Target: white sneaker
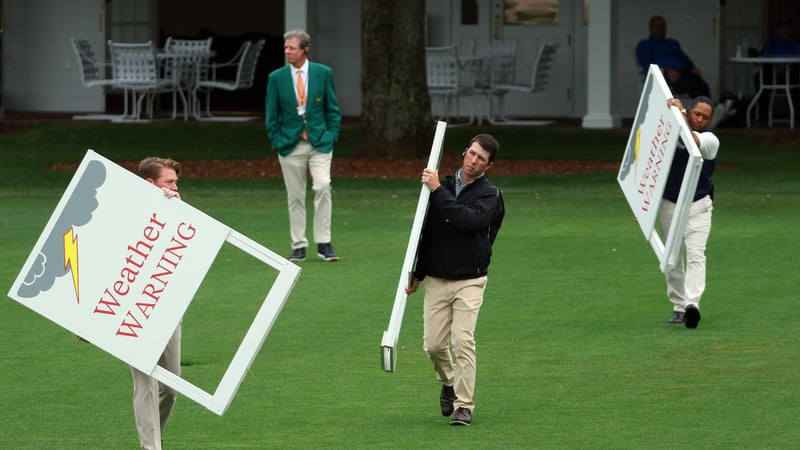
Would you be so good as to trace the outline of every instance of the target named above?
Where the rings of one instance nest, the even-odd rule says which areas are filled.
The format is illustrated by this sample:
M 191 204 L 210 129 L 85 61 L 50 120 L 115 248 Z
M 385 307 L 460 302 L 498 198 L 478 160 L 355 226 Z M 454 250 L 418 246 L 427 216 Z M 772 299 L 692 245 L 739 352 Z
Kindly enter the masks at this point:
M 726 118 L 735 115 L 737 111 L 734 107 L 734 103 L 735 104 L 733 99 L 727 99 L 724 104 L 725 104 L 726 108 Z

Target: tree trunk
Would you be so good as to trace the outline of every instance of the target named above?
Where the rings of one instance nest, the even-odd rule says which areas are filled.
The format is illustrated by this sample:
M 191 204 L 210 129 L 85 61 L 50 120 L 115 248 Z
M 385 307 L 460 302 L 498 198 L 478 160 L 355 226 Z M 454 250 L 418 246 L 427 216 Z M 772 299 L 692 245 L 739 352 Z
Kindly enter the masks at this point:
M 418 157 L 429 155 L 434 128 L 426 79 L 425 58 L 425 0 L 366 0 L 361 2 L 362 54 L 362 99 L 361 140 L 358 153 L 366 156 Z

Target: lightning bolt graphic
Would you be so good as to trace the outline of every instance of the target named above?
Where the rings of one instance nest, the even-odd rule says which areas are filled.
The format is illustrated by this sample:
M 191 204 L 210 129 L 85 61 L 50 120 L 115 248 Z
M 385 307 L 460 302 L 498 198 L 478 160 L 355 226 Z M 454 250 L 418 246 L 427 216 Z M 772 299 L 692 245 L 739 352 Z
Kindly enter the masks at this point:
M 64 242 L 64 267 L 65 271 L 69 269 L 71 272 L 76 295 L 77 302 L 79 303 L 79 276 L 77 239 L 77 235 L 73 235 L 73 228 L 71 227 L 64 235 L 63 244 Z
M 632 164 L 634 165 L 634 174 L 633 178 L 635 183 L 637 179 L 638 173 L 638 155 L 640 148 L 641 126 L 637 128 L 635 140 L 634 153 L 634 160 Z M 635 213 L 634 218 L 638 223 L 638 217 Z

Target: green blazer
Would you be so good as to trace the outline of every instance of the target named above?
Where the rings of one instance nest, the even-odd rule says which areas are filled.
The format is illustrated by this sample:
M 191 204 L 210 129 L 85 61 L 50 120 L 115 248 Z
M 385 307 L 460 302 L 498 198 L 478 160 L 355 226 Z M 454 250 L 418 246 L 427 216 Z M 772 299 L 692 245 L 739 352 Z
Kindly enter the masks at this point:
M 305 119 L 297 114 L 297 98 L 293 83 L 290 64 L 272 72 L 268 78 L 266 105 L 266 126 L 269 139 L 281 156 L 287 156 L 294 148 L 300 139 L 303 129 L 307 130 L 308 140 L 317 151 L 325 153 L 331 152 L 339 133 L 341 119 L 333 81 L 332 70 L 327 66 L 309 61 L 307 80 L 308 92 Z

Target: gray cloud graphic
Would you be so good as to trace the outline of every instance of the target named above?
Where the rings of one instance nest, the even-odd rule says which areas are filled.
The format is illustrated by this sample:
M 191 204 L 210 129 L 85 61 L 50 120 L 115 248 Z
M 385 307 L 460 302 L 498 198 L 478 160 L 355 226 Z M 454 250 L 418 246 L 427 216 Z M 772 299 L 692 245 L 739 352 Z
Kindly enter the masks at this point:
M 629 147 L 626 149 L 625 156 L 619 176 L 619 180 L 624 180 L 628 175 L 635 160 L 635 140 L 629 141 Z M 648 102 L 642 102 L 641 106 L 642 110 L 637 112 L 637 122 L 633 124 L 633 130 L 638 130 L 643 123 L 646 117 L 649 104 Z M 644 87 L 643 88 L 644 98 L 649 98 L 653 87 L 653 78 L 648 76 Z
M 65 205 L 50 234 L 45 241 L 34 263 L 26 276 L 18 291 L 18 295 L 23 298 L 33 298 L 41 292 L 46 291 L 51 288 L 56 278 L 63 276 L 67 273 L 63 263 L 64 259 L 64 248 L 63 235 L 73 226 L 80 226 L 90 222 L 93 212 L 99 205 L 97 198 L 97 190 L 104 182 L 106 178 L 106 168 L 102 163 L 96 160 L 91 160 L 88 164 L 72 195 Z

